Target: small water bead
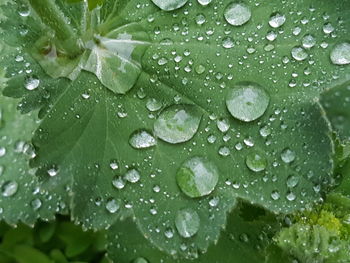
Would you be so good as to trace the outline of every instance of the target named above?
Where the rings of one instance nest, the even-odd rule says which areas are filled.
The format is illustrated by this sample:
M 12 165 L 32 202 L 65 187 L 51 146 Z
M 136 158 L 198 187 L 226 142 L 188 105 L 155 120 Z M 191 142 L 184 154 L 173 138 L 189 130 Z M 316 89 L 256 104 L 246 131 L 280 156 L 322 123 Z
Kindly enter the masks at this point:
M 155 98 L 151 98 L 147 100 L 146 107 L 149 111 L 154 112 L 160 110 L 162 108 L 163 104 L 162 102 L 155 99 Z
M 219 154 L 220 155 L 224 157 L 226 157 L 230 155 L 230 149 L 226 146 L 222 146 L 224 147 L 220 147 L 218 152 Z
M 198 0 L 198 3 L 202 5 L 203 6 L 205 6 L 211 3 L 213 1 L 211 0 Z
M 272 190 L 271 197 L 273 200 L 277 200 L 280 199 L 280 195 L 278 191 L 276 190 L 274 190 L 273 192 Z
M 116 188 L 120 190 L 124 188 L 126 183 L 125 183 L 124 179 L 120 176 L 116 176 L 112 181 L 112 185 Z
M 189 1 L 187 0 L 153 0 L 151 1 L 161 9 L 165 11 L 170 11 L 175 10 L 182 7 L 183 6 Z
M 271 136 L 271 128 L 267 125 L 265 126 L 263 126 L 259 131 L 260 135 L 265 138 L 269 136 L 270 134 Z
M 135 259 L 131 262 L 134 263 L 149 263 L 146 259 L 142 257 L 139 257 Z
M 113 170 L 115 170 L 119 168 L 118 162 L 117 164 L 117 161 L 111 161 L 109 166 L 111 166 L 109 167 Z
M 305 60 L 308 56 L 308 55 L 304 48 L 300 46 L 296 46 L 298 47 L 294 47 L 291 51 L 291 54 L 294 59 L 298 61 L 301 61 Z
M 186 208 L 178 211 L 175 221 L 175 225 L 180 235 L 185 238 L 189 238 L 193 236 L 198 232 L 200 225 L 200 219 L 196 211 L 190 208 Z
M 156 139 L 148 132 L 144 130 L 140 130 L 135 132 L 130 136 L 129 142 L 132 147 L 136 149 L 144 149 L 149 148 L 156 145 Z
M 286 199 L 289 201 L 294 201 L 296 198 L 296 196 L 293 192 L 289 191 L 286 196 Z
M 281 154 L 281 158 L 283 162 L 287 163 L 287 164 L 292 162 L 294 161 L 296 157 L 295 152 L 288 148 L 287 148 L 283 150 Z
M 345 43 L 347 42 L 343 43 L 342 43 L 335 46 L 331 52 L 330 57 L 333 64 L 339 65 L 343 65 L 350 64 L 350 43 Z
M 234 42 L 232 38 L 231 37 L 227 37 L 223 39 L 222 42 L 222 46 L 227 49 L 229 49 L 233 47 L 234 46 Z
M 177 184 L 178 184 L 183 193 L 192 198 L 203 197 L 201 196 L 209 195 L 215 188 L 218 182 L 219 177 L 219 173 L 216 165 L 212 162 L 204 158 L 200 157 L 193 157 L 182 164 L 176 175 Z
M 217 128 L 223 133 L 227 132 L 229 130 L 230 126 L 230 124 L 228 120 L 226 119 L 221 119 L 223 118 L 217 120 Z
M 8 181 L 4 183 L 1 188 L 2 196 L 6 197 L 10 197 L 16 194 L 18 190 L 18 183 L 15 181 Z
M 124 176 L 124 179 L 129 182 L 134 183 L 138 182 L 139 181 L 141 176 L 140 175 L 139 171 L 135 169 L 131 169 L 127 171 Z
M 50 177 L 53 177 L 57 175 L 59 171 L 57 170 L 59 169 L 53 168 L 52 168 L 47 171 L 47 172 Z
M 258 84 L 253 82 L 240 82 L 235 85 L 234 88 L 229 91 L 226 98 L 226 104 L 229 111 L 233 117 L 242 121 L 246 122 L 250 122 L 255 120 L 261 117 L 265 112 L 269 104 L 270 98 L 269 94 L 265 90 L 265 89 Z
M 154 124 L 154 131 L 155 135 L 164 141 L 170 143 L 175 144 L 185 142 L 191 139 L 197 133 L 202 116 L 202 115 L 196 106 L 192 105 L 173 105 L 163 110 L 157 119 Z
M 205 23 L 206 21 L 206 17 L 202 14 L 198 14 L 196 17 L 196 23 L 199 25 L 201 25 Z
M 325 23 L 323 27 L 323 31 L 325 34 L 329 34 L 333 32 L 334 31 L 334 27 L 331 25 L 333 24 L 327 23 L 326 24 Z
M 256 153 L 251 153 L 247 155 L 246 160 L 246 164 L 249 169 L 254 172 L 260 172 L 265 170 L 267 166 L 267 159 L 260 154 Z
M 297 186 L 299 182 L 299 177 L 295 175 L 290 175 L 287 179 L 286 183 L 289 188 L 293 188 Z
M 246 4 L 242 3 L 230 3 L 226 8 L 224 12 L 224 16 L 227 22 L 232 25 L 235 26 L 240 26 L 248 22 L 249 21 L 251 17 L 251 13 L 250 9 Z
M 203 74 L 205 71 L 205 67 L 204 66 L 200 64 L 201 65 L 197 65 L 195 68 L 196 73 L 199 74 Z
M 302 40 L 302 46 L 305 48 L 309 48 L 307 49 L 314 47 L 316 43 L 316 39 L 311 35 L 307 34 L 309 35 L 305 35 Z
M 171 228 L 167 228 L 164 233 L 165 237 L 169 239 L 173 238 L 174 234 L 173 230 Z
M 30 204 L 33 209 L 33 210 L 37 210 L 40 209 L 41 205 L 42 207 L 42 202 L 41 200 L 37 198 L 37 199 L 32 200 Z
M 0 147 L 0 157 L 4 157 L 6 154 L 6 148 L 4 147 Z
M 115 199 L 111 199 L 107 201 L 106 206 L 107 211 L 111 213 L 112 214 L 116 213 L 119 209 L 120 207 L 116 200 Z
M 216 136 L 212 135 L 209 135 L 207 139 L 207 141 L 211 144 L 215 143 L 217 139 Z
M 274 13 L 276 14 L 271 15 L 269 22 L 269 25 L 274 28 L 276 28 L 280 27 L 285 23 L 286 19 L 287 18 L 283 15 L 279 13 Z
M 268 32 L 268 34 L 266 35 L 266 39 L 270 41 L 274 41 L 277 37 L 277 34 L 273 31 L 272 31 Z
M 218 197 L 214 197 L 209 200 L 209 205 L 212 207 L 217 207 L 220 201 L 220 198 Z
M 25 83 L 25 88 L 30 91 L 31 91 L 39 87 L 40 81 L 41 80 L 31 77 L 27 79 Z

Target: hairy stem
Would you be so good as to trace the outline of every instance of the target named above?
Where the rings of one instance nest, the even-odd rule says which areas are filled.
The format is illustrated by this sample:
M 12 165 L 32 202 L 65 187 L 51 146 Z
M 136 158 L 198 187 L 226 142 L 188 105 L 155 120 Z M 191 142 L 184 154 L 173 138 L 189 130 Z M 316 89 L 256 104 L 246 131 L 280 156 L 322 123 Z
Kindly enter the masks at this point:
M 68 54 L 73 57 L 81 53 L 81 48 L 79 45 L 79 40 L 76 35 L 73 29 L 67 22 L 67 20 L 61 10 L 57 6 L 54 2 L 54 0 L 29 0 L 32 7 L 40 17 L 45 24 L 55 31 L 55 34 L 61 45 Z

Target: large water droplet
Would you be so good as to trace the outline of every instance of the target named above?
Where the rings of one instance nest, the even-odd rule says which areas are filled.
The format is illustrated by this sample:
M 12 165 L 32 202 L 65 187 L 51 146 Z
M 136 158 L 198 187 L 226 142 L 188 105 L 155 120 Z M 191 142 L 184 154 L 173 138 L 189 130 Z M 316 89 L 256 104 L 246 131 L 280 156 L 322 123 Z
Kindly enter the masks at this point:
M 204 158 L 200 157 L 195 157 L 188 160 L 181 166 L 176 175 L 176 179 L 179 186 L 182 191 L 188 196 L 193 198 L 200 197 L 210 194 L 215 188 L 218 182 L 219 174 L 218 170 L 215 164 L 208 160 Z
M 130 136 L 129 142 L 132 147 L 138 149 L 143 149 L 151 147 L 156 145 L 156 139 L 148 132 L 144 130 L 140 130 L 135 132 Z
M 342 43 L 337 45 L 336 45 L 331 52 L 330 57 L 333 64 L 339 65 L 343 65 L 350 64 L 350 43 Z
M 240 26 L 246 23 L 250 20 L 251 16 L 251 12 L 249 7 L 246 5 L 242 3 L 230 3 L 226 8 L 224 12 L 224 16 L 227 22 L 232 25 L 235 26 Z
M 18 183 L 15 181 L 8 181 L 4 183 L 1 188 L 2 195 L 5 197 L 9 197 L 15 195 L 18 189 Z
M 308 55 L 304 48 L 303 48 L 299 46 L 295 47 L 294 47 L 291 52 L 293 58 L 298 61 L 302 61 L 306 59 L 308 56 Z
M 160 115 L 154 124 L 154 129 L 155 135 L 164 141 L 174 144 L 184 142 L 190 140 L 196 133 L 198 129 L 202 115 L 196 107 L 192 105 L 174 105 L 169 107 L 162 111 Z
M 285 23 L 286 19 L 287 18 L 283 15 L 279 13 L 278 13 L 271 15 L 269 22 L 269 25 L 274 28 L 277 28 L 281 26 Z
M 261 117 L 265 112 L 269 104 L 270 98 L 269 94 L 261 86 L 256 83 L 252 82 L 240 82 L 235 85 L 234 88 L 229 91 L 227 95 L 226 102 L 227 107 L 232 116 L 240 120 L 247 122 L 253 121 Z
M 266 169 L 267 163 L 266 158 L 261 155 L 257 153 L 251 153 L 247 155 L 246 160 L 246 164 L 248 168 L 252 171 L 256 172 L 260 172 Z
M 196 211 L 190 208 L 186 208 L 186 209 L 179 210 L 176 217 L 175 222 L 176 227 L 180 235 L 185 238 L 189 238 L 193 236 L 198 232 L 200 225 L 200 219 Z
M 294 161 L 296 156 L 294 151 L 293 151 L 288 148 L 287 148 L 282 151 L 281 156 L 282 161 L 286 163 L 290 163 Z
M 179 8 L 180 8 L 186 4 L 188 0 L 153 0 L 151 1 L 161 9 L 165 11 L 170 11 L 175 10 Z

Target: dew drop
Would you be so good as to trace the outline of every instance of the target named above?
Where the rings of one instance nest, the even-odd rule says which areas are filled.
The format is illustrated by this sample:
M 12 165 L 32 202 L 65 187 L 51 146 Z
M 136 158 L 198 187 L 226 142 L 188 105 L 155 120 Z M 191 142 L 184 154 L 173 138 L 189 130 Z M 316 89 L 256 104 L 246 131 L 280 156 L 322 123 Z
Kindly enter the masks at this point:
M 220 147 L 218 152 L 219 154 L 220 155 L 224 157 L 226 157 L 230 155 L 230 149 L 226 146 L 222 146 L 224 147 Z
M 296 196 L 293 192 L 289 191 L 286 196 L 286 199 L 289 201 L 294 201 L 296 198 Z
M 314 47 L 316 43 L 316 39 L 311 35 L 307 34 L 309 35 L 305 35 L 302 40 L 302 46 L 305 48 L 309 48 L 307 49 Z
M 281 154 L 281 158 L 283 162 L 287 163 L 287 164 L 292 162 L 294 161 L 296 156 L 294 151 L 293 151 L 288 148 L 287 148 L 283 150 Z
M 18 183 L 15 181 L 8 181 L 4 183 L 1 188 L 2 196 L 6 197 L 10 197 L 16 194 L 16 193 L 18 189 Z
M 118 203 L 117 203 L 115 199 L 111 199 L 107 201 L 106 206 L 107 211 L 111 213 L 112 214 L 116 213 L 119 209 L 120 207 Z
M 302 61 L 306 59 L 308 56 L 308 55 L 304 48 L 303 48 L 299 46 L 296 46 L 298 47 L 294 47 L 291 51 L 291 54 L 294 59 L 298 61 Z
M 42 207 L 42 202 L 41 200 L 37 198 L 37 199 L 32 200 L 30 204 L 33 209 L 33 210 L 37 210 L 40 209 L 41 205 Z
M 198 0 L 198 3 L 202 5 L 203 6 L 205 6 L 211 3 L 213 1 L 211 0 Z
M 132 147 L 136 149 L 142 149 L 149 148 L 156 145 L 156 139 L 148 132 L 144 130 L 138 130 L 140 131 L 135 131 L 130 137 L 129 142 Z
M 230 3 L 226 8 L 224 12 L 224 16 L 227 22 L 232 25 L 235 26 L 240 26 L 246 23 L 250 20 L 251 16 L 251 12 L 249 7 L 246 5 L 242 3 Z
M 139 257 L 135 259 L 131 262 L 134 263 L 148 263 L 148 262 L 145 258 L 141 257 Z
M 116 176 L 112 181 L 112 185 L 116 188 L 120 190 L 124 188 L 126 183 L 125 182 L 123 178 L 119 176 Z
M 140 175 L 139 171 L 138 171 L 135 169 L 131 169 L 127 171 L 124 176 L 124 179 L 129 182 L 133 183 L 137 183 L 140 179 L 141 176 Z
M 271 197 L 273 200 L 277 200 L 280 199 L 280 195 L 278 191 L 276 190 L 274 190 L 273 192 L 272 190 Z
M 269 22 L 269 25 L 274 28 L 276 28 L 280 27 L 285 23 L 286 19 L 287 18 L 283 15 L 279 13 L 278 13 L 271 15 Z
M 252 82 L 240 82 L 235 85 L 234 88 L 229 91 L 226 98 L 226 104 L 229 111 L 233 117 L 242 121 L 249 122 L 253 121 L 261 117 L 265 112 L 269 104 L 270 98 L 267 92 L 261 86 L 256 83 Z
M 234 45 L 233 39 L 229 37 L 227 37 L 223 39 L 222 42 L 222 46 L 227 49 L 229 49 L 233 47 Z
M 27 79 L 25 83 L 25 88 L 30 91 L 34 90 L 34 89 L 38 88 L 39 84 L 40 84 L 40 80 L 35 78 L 30 77 L 30 78 Z
M 215 188 L 218 182 L 219 174 L 218 170 L 215 164 L 208 160 L 204 158 L 200 157 L 194 157 L 184 162 L 178 171 L 176 177 L 177 183 L 182 191 L 184 193 L 188 196 L 193 198 L 205 196 L 210 194 Z
M 190 208 L 186 208 L 186 209 L 179 210 L 176 217 L 175 222 L 176 227 L 180 235 L 185 238 L 189 238 L 193 236 L 198 232 L 200 225 L 200 219 L 196 211 Z
M 167 228 L 164 233 L 165 237 L 169 239 L 173 238 L 174 234 L 173 230 L 171 228 Z
M 336 45 L 331 52 L 330 57 L 333 64 L 339 65 L 343 65 L 350 64 L 350 43 L 342 43 L 337 45 Z
M 217 128 L 223 133 L 227 132 L 229 130 L 230 126 L 230 124 L 228 120 L 226 119 L 218 119 L 217 122 Z
M 149 98 L 151 99 L 148 99 L 146 103 L 146 107 L 149 111 L 153 112 L 157 111 L 161 109 L 163 105 L 161 101 L 159 101 L 154 98 Z
M 170 11 L 175 10 L 179 8 L 180 8 L 186 4 L 188 0 L 153 0 L 151 1 L 161 9 L 165 11 Z
M 296 187 L 299 182 L 299 177 L 295 175 L 290 175 L 287 179 L 286 183 L 289 188 L 293 188 Z
M 154 129 L 155 135 L 164 141 L 173 144 L 185 142 L 191 139 L 196 133 L 199 127 L 201 119 L 201 114 L 197 108 L 193 105 L 172 105 L 161 112 L 154 124 Z
M 246 160 L 246 164 L 249 169 L 254 172 L 260 172 L 266 169 L 267 163 L 266 158 L 261 155 L 257 153 L 251 153 L 247 155 Z

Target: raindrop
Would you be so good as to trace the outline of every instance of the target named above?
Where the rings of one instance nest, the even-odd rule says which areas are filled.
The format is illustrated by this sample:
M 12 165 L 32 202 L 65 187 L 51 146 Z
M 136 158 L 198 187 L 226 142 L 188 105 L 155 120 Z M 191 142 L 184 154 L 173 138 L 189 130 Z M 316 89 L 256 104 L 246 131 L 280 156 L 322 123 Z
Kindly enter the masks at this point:
M 194 157 L 184 162 L 178 171 L 176 175 L 176 179 L 179 186 L 182 191 L 188 196 L 193 198 L 205 196 L 210 194 L 215 188 L 218 182 L 219 177 L 219 173 L 217 168 L 215 164 L 208 160 L 204 158 L 200 157 Z
M 117 203 L 115 199 L 111 199 L 107 201 L 106 206 L 107 211 L 113 214 L 117 212 L 118 211 L 120 207 L 118 203 Z
M 15 181 L 8 181 L 4 183 L 1 188 L 2 195 L 5 197 L 9 197 L 15 195 L 18 189 L 18 183 Z
M 140 130 L 135 132 L 130 136 L 129 142 L 132 147 L 136 149 L 142 149 L 149 148 L 156 145 L 156 139 L 148 132 L 144 130 Z
M 292 162 L 294 161 L 296 156 L 294 151 L 293 151 L 288 148 L 287 148 L 283 150 L 281 154 L 281 158 L 283 162 L 287 163 L 287 164 Z
M 200 64 L 196 66 L 195 69 L 196 73 L 199 74 L 203 74 L 205 71 L 205 67 L 201 64 Z
M 39 199 L 35 199 L 33 200 L 32 200 L 30 204 L 33 209 L 33 210 L 37 210 L 41 208 L 40 207 L 42 206 L 42 201 Z
M 34 78 L 31 77 L 27 79 L 25 84 L 25 88 L 30 91 L 34 90 L 34 89 L 38 88 L 39 84 L 40 84 L 40 80 L 35 78 Z
M 222 146 L 224 147 L 220 147 L 219 150 L 219 155 L 226 157 L 230 155 L 230 149 L 226 146 Z
M 114 170 L 118 169 L 119 167 L 117 162 L 115 161 L 111 161 L 110 166 L 111 169 Z
M 267 92 L 261 86 L 256 83 L 252 82 L 240 82 L 235 85 L 234 88 L 229 91 L 226 98 L 226 104 L 228 109 L 232 116 L 238 119 L 246 122 L 250 122 L 255 120 L 261 117 L 265 112 L 269 104 L 270 98 Z
M 308 56 L 308 55 L 304 48 L 303 48 L 299 46 L 295 47 L 294 47 L 291 52 L 293 58 L 298 61 L 302 61 L 306 59 Z
M 223 39 L 222 42 L 222 46 L 227 49 L 232 48 L 234 45 L 233 39 L 229 37 L 227 37 Z
M 240 26 L 246 23 L 250 20 L 251 16 L 251 12 L 249 7 L 243 3 L 230 3 L 226 8 L 224 12 L 224 16 L 227 22 L 232 25 L 235 26 Z
M 117 176 L 112 180 L 112 184 L 115 188 L 119 189 L 119 190 L 124 188 L 125 186 L 125 182 L 123 178 L 119 176 Z
M 350 64 L 350 43 L 342 43 L 337 45 L 336 45 L 331 52 L 330 57 L 333 64 L 339 65 L 343 65 Z
M 329 34 L 333 32 L 334 31 L 334 27 L 331 25 L 333 24 L 327 23 L 323 26 L 323 31 L 325 34 Z
M 173 230 L 171 228 L 167 228 L 164 233 L 165 237 L 169 239 L 173 238 L 174 234 Z
M 299 182 L 299 177 L 295 175 L 290 175 L 287 179 L 286 183 L 289 188 L 293 188 L 296 187 Z
M 269 24 L 271 27 L 276 28 L 280 27 L 285 23 L 286 19 L 287 18 L 283 15 L 279 13 L 275 13 L 277 14 L 274 14 L 270 17 Z
M 202 5 L 203 6 L 205 6 L 211 3 L 213 1 L 211 0 L 198 0 L 198 3 Z
M 175 222 L 176 227 L 180 235 L 185 238 L 189 238 L 193 236 L 198 232 L 200 225 L 200 219 L 196 211 L 190 208 L 186 208 L 186 209 L 179 210 L 176 217 Z
M 186 4 L 188 0 L 153 0 L 151 1 L 161 9 L 165 11 L 170 11 L 175 10 L 179 8 L 180 8 Z
M 267 163 L 266 158 L 261 155 L 257 153 L 251 153 L 247 155 L 246 160 L 246 164 L 248 168 L 252 171 L 256 172 L 260 172 L 266 169 Z
M 269 126 L 265 125 L 267 126 L 263 126 L 259 131 L 260 135 L 265 138 L 269 136 L 271 134 L 271 130 Z
M 305 35 L 302 40 L 302 44 L 304 48 L 310 48 L 314 47 L 316 43 L 316 39 L 311 35 L 307 34 L 309 35 Z
M 271 197 L 273 200 L 277 200 L 280 199 L 280 195 L 278 191 L 276 190 L 274 190 L 273 192 L 272 190 Z
M 139 181 L 141 176 L 140 177 L 140 173 L 135 169 L 131 169 L 127 171 L 124 176 L 124 179 L 128 181 L 128 182 L 135 183 Z
M 154 124 L 154 129 L 155 135 L 164 141 L 174 144 L 179 143 L 185 142 L 191 139 L 196 133 L 199 127 L 201 119 L 201 114 L 196 106 L 190 105 L 173 105 L 163 110 Z
M 0 157 L 4 157 L 6 153 L 6 148 L 4 147 L 0 147 Z
M 289 191 L 286 196 L 287 200 L 292 201 L 294 201 L 296 198 L 296 196 L 293 192 Z
M 196 17 L 196 23 L 199 25 L 201 25 L 205 23 L 206 21 L 206 19 L 204 15 L 202 14 L 198 14 Z
M 214 197 L 209 200 L 209 205 L 212 207 L 217 207 L 220 201 L 219 197 Z
M 217 127 L 220 131 L 224 133 L 228 131 L 230 127 L 230 124 L 228 120 L 226 119 L 218 119 L 217 122 Z
M 163 105 L 162 102 L 158 101 L 154 98 L 151 98 L 147 100 L 146 107 L 148 110 L 152 112 L 157 111 L 161 109 Z
M 49 176 L 53 177 L 57 175 L 58 173 L 58 169 L 54 168 L 52 168 L 47 171 L 47 172 Z
M 136 258 L 136 259 L 131 262 L 133 263 L 148 263 L 148 262 L 145 258 L 141 257 L 140 257 Z

